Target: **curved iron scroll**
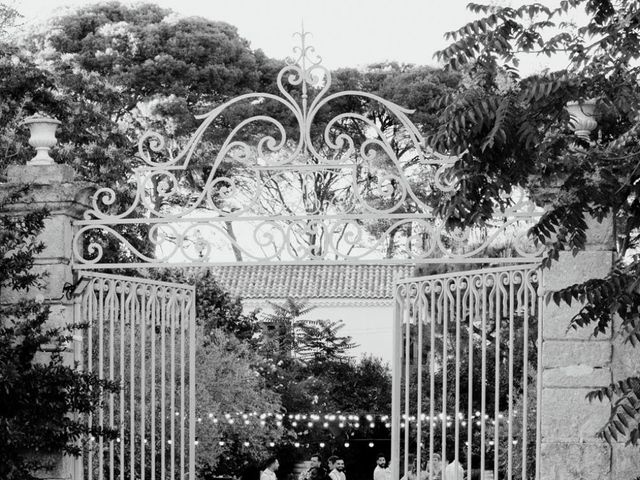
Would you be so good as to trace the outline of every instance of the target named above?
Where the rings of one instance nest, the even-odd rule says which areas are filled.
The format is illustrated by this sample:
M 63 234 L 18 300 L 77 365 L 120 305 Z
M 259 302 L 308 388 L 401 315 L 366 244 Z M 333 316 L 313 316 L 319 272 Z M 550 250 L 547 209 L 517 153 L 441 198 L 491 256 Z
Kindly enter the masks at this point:
M 458 188 L 452 169 L 458 157 L 443 156 L 426 148 L 420 131 L 408 116 L 412 111 L 370 93 L 352 90 L 331 92 L 332 77 L 307 41 L 308 33 L 301 32 L 300 45 L 293 50 L 298 55 L 279 71 L 276 82 L 278 93 L 249 93 L 232 99 L 197 117 L 202 123 L 183 148 L 173 157 L 164 138 L 155 132 L 144 133 L 137 146 L 141 165 L 135 169 L 131 180 L 136 185 L 132 201 L 122 208 L 113 188 L 98 188 L 73 240 L 75 268 L 105 268 L 118 266 L 178 264 L 201 265 L 234 263 L 240 260 L 255 263 L 289 262 L 298 264 L 316 262 L 438 263 L 444 258 L 454 262 L 476 262 L 509 243 L 512 255 L 526 262 L 541 253 L 526 237 L 526 226 L 542 213 L 520 192 L 513 193 L 495 221 L 478 229 L 451 231 L 433 212 L 433 205 Z M 252 113 L 236 121 L 209 161 L 204 153 L 208 135 L 241 109 Z M 127 265 L 107 260 L 99 238 L 117 242 L 129 253 Z M 128 240 L 122 231 L 124 225 L 145 225 L 148 248 L 145 252 Z M 342 112 L 326 118 L 342 102 L 354 102 L 380 113 L 376 119 L 362 111 Z M 204 173 L 196 188 L 184 189 L 184 176 L 193 171 Z M 378 120 L 384 114 L 385 126 Z

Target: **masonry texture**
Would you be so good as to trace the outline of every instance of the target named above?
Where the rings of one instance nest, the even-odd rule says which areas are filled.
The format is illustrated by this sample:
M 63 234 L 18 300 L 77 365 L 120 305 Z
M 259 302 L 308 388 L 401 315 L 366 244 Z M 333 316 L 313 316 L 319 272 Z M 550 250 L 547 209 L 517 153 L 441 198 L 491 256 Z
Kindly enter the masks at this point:
M 611 407 L 608 402 L 588 402 L 585 397 L 591 389 L 608 385 L 615 379 L 622 379 L 639 366 L 638 354 L 615 339 L 612 331 L 595 336 L 592 328 L 568 329 L 569 321 L 583 306 L 575 303 L 557 305 L 552 301 L 546 304 L 543 321 L 542 366 L 541 438 L 540 478 L 544 480 L 599 479 L 623 480 L 635 478 L 640 472 L 640 456 L 637 448 L 626 447 L 622 444 L 612 446 L 594 437 L 610 416 Z M 611 219 L 606 219 L 601 223 L 589 218 L 588 242 L 586 250 L 575 255 L 569 252 L 561 252 L 559 260 L 544 274 L 543 295 L 594 277 L 601 278 L 609 273 L 613 263 L 613 232 Z
M 72 222 L 83 215 L 89 205 L 88 200 L 93 188 L 90 184 L 73 181 L 74 174 L 71 167 L 57 164 L 42 166 L 12 166 L 8 168 L 8 183 L 0 186 L 0 195 L 2 190 L 9 191 L 20 185 L 28 184 L 32 187 L 21 202 L 10 206 L 3 214 L 18 215 L 44 207 L 49 210 L 49 217 L 46 219 L 44 229 L 38 239 L 46 245 L 44 251 L 36 257 L 34 271 L 45 274 L 42 288 L 33 288 L 25 292 L 5 292 L 0 299 L 1 303 L 12 303 L 25 298 L 40 299 L 49 304 L 51 311 L 49 319 L 52 326 L 61 326 L 73 323 L 73 301 L 65 298 L 62 289 L 66 282 L 73 284 L 74 276 L 71 265 L 73 230 Z M 65 479 L 82 479 L 82 471 L 79 463 L 68 457 L 61 457 L 55 470 L 37 475 L 44 479 L 58 480 Z M 75 353 L 70 348 L 66 354 L 67 361 L 72 362 Z

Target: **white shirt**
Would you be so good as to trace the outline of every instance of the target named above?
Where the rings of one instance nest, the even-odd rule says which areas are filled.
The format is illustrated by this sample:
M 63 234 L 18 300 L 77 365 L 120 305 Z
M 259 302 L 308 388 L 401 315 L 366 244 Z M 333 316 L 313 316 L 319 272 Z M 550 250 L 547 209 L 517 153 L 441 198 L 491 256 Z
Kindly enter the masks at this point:
M 464 470 L 461 464 L 455 460 L 450 463 L 445 467 L 444 471 L 445 475 L 444 476 L 445 480 L 464 480 Z
M 261 471 L 260 480 L 277 480 L 276 474 L 271 470 L 267 468 L 262 473 Z
M 390 480 L 391 474 L 389 469 L 387 468 L 383 468 L 378 465 L 377 465 L 374 470 L 373 475 L 373 480 Z
M 341 472 L 336 469 L 334 469 L 330 472 L 329 476 L 330 476 L 332 480 L 346 480 L 346 476 L 344 472 Z

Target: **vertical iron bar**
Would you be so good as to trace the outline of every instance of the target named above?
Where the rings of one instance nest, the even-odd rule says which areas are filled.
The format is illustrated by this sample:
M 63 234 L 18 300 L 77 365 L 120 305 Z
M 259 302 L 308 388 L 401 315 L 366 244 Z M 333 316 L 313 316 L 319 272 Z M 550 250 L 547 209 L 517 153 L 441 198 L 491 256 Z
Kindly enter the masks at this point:
M 171 294 L 173 293 L 173 289 L 170 290 L 171 300 L 171 308 L 170 312 L 171 316 L 170 322 L 171 326 L 170 341 L 170 396 L 170 412 L 171 410 L 170 428 L 171 446 L 170 459 L 171 479 L 175 480 L 175 449 L 176 445 L 175 424 L 175 396 L 174 394 L 176 385 L 175 372 L 176 336 L 176 300 Z
M 435 433 L 434 429 L 435 425 L 435 352 L 436 346 L 435 342 L 436 334 L 435 328 L 436 318 L 436 301 L 435 283 L 433 280 L 429 280 L 430 303 L 429 307 L 430 317 L 430 364 L 429 368 L 430 382 L 430 402 L 429 425 L 429 480 L 433 480 L 433 474 L 434 466 L 433 459 L 435 447 Z
M 535 476 L 536 480 L 540 480 L 541 470 L 540 466 L 541 458 L 541 422 L 542 388 L 542 377 L 543 337 L 544 306 L 543 291 L 543 272 L 542 268 L 538 268 L 537 272 L 538 278 L 537 300 L 538 304 L 537 317 L 538 326 L 537 335 L 537 357 L 536 388 L 536 469 Z
M 190 300 L 189 319 L 188 323 L 189 333 L 189 342 L 190 346 L 189 353 L 189 392 L 190 396 L 189 413 L 189 436 L 190 440 L 189 461 L 189 480 L 195 479 L 195 445 L 196 437 L 195 433 L 196 423 L 196 393 L 195 386 L 196 382 L 195 361 L 195 331 L 196 299 L 195 297 L 196 293 L 195 288 L 191 291 Z
M 115 280 L 109 280 L 109 295 L 111 300 L 109 307 L 109 380 L 114 382 L 115 376 L 115 366 L 114 362 L 115 352 L 115 322 L 117 294 Z M 115 450 L 114 440 L 109 440 L 109 476 L 110 480 L 114 480 L 115 474 Z M 114 419 L 115 413 L 115 401 L 114 392 L 109 393 L 109 426 L 112 430 L 115 425 Z
M 405 343 L 404 350 L 405 366 L 404 405 L 404 475 L 407 476 L 409 471 L 409 456 L 410 424 L 409 420 L 410 410 L 410 393 L 409 389 L 410 379 L 410 328 L 411 324 L 410 311 L 410 291 L 414 284 L 412 282 L 405 292 L 405 297 L 403 317 L 405 328 Z
M 160 444 L 161 448 L 160 452 L 161 462 L 161 479 L 165 480 L 166 476 L 166 450 L 167 446 L 166 429 L 166 341 L 167 319 L 168 312 L 167 309 L 167 288 L 161 288 L 161 319 L 160 323 L 161 327 L 161 376 L 160 398 L 161 421 L 161 440 Z
M 130 480 L 136 480 L 136 468 L 135 445 L 136 440 L 135 435 L 136 431 L 135 426 L 135 391 L 136 387 L 135 370 L 135 360 L 136 356 L 135 345 L 136 341 L 135 334 L 135 321 L 138 317 L 137 312 L 138 306 L 137 293 L 137 284 L 130 282 L 132 300 L 129 321 L 129 337 L 130 342 L 129 347 L 129 370 L 130 382 L 129 403 L 130 415 L 129 413 L 130 427 L 130 433 L 129 431 L 130 441 L 129 445 L 130 453 L 129 467 L 130 469 Z
M 462 277 L 458 276 L 455 281 L 456 293 L 455 300 L 456 318 L 455 323 L 456 327 L 456 341 L 455 364 L 455 375 L 456 379 L 455 384 L 455 397 L 454 426 L 455 441 L 454 446 L 455 450 L 454 457 L 455 463 L 459 462 L 459 432 L 460 396 L 460 372 L 461 350 L 461 299 Z
M 150 299 L 149 297 L 150 345 L 150 360 L 151 364 L 150 371 L 150 414 L 151 418 L 150 433 L 150 452 L 151 480 L 155 480 L 156 476 L 156 386 L 157 382 L 156 377 L 156 332 L 158 301 L 158 286 L 152 286 L 149 291 Z
M 512 480 L 513 476 L 513 396 L 514 354 L 514 310 L 515 306 L 514 295 L 514 277 L 512 271 L 509 274 L 509 335 L 509 382 L 508 405 L 508 476 L 508 480 Z
M 487 327 L 487 274 L 482 274 L 482 310 L 481 314 L 482 322 L 481 369 L 481 415 L 480 419 L 481 423 L 481 437 L 480 441 L 481 449 L 481 471 L 485 472 L 485 450 L 486 418 L 486 380 L 487 368 L 486 349 Z
M 529 278 L 527 270 L 521 270 L 522 277 L 523 299 L 523 359 L 523 408 L 522 412 L 523 418 L 522 432 L 523 436 L 522 443 L 522 478 L 527 479 L 527 452 L 528 434 L 527 430 L 528 426 L 528 364 L 529 316 Z
M 73 351 L 74 363 L 78 365 L 78 370 L 82 372 L 86 369 L 84 368 L 83 343 L 83 339 L 80 331 L 76 328 L 74 331 L 73 344 Z M 74 298 L 74 323 L 84 323 L 86 320 L 85 313 L 82 308 L 82 306 L 86 297 L 86 289 L 82 296 Z M 81 441 L 79 438 L 77 445 L 80 450 L 80 456 L 75 458 L 74 457 L 73 474 L 75 479 L 81 479 L 83 476 L 84 454 Z M 82 419 L 81 414 L 75 414 L 75 419 L 79 421 Z
M 423 364 L 423 297 L 422 299 L 423 285 L 421 281 L 417 283 L 418 288 L 416 294 L 416 309 L 414 315 L 417 325 L 418 344 L 417 363 L 417 391 L 416 430 L 416 445 L 417 443 L 416 460 L 418 476 L 420 476 L 422 461 L 422 396 L 423 384 L 422 380 Z
M 99 289 L 97 310 L 98 320 L 97 331 L 98 329 L 98 379 L 104 380 L 104 337 L 105 303 L 105 280 L 101 278 L 98 282 Z M 104 478 L 104 440 L 102 435 L 98 440 L 98 478 L 101 480 Z M 102 397 L 98 411 L 98 427 L 103 429 L 104 425 L 104 406 L 103 408 Z
M 440 414 L 440 422 L 442 435 L 441 442 L 441 453 L 443 466 L 446 460 L 447 413 L 447 392 L 448 384 L 447 380 L 448 354 L 448 328 L 449 304 L 447 279 L 443 279 L 441 283 L 442 307 L 442 389 L 442 410 Z M 444 469 L 442 469 L 441 474 L 442 479 L 444 480 Z
M 139 284 L 140 315 L 138 319 L 140 334 L 140 417 L 140 476 L 141 480 L 145 480 L 146 468 L 146 450 L 145 446 L 146 438 L 146 414 L 145 410 L 146 406 L 146 348 L 147 298 L 147 286 L 143 284 Z
M 495 365 L 494 396 L 494 478 L 498 478 L 499 460 L 499 438 L 500 424 L 499 420 L 500 404 L 499 400 L 500 396 L 500 358 L 501 352 L 500 348 L 501 334 L 501 287 L 500 289 L 501 274 L 497 273 L 494 281 L 495 301 Z
M 92 374 L 94 374 L 93 367 L 93 336 L 95 317 L 95 285 L 96 281 L 92 280 L 88 286 L 87 319 L 88 323 L 87 338 L 87 371 Z M 93 458 L 95 446 L 93 441 L 89 442 L 88 460 L 87 464 L 88 470 L 88 476 L 89 480 L 92 480 L 93 476 Z M 93 426 L 93 415 L 91 412 L 88 417 L 88 426 L 90 430 Z
M 473 430 L 473 423 L 474 419 L 473 414 L 473 349 L 474 327 L 474 318 L 475 310 L 474 297 L 475 293 L 474 277 L 470 275 L 468 278 L 468 317 L 469 315 L 468 324 L 468 354 L 469 358 L 468 375 L 468 391 L 467 434 L 467 470 L 470 476 L 472 465 L 472 452 Z
M 402 310 L 402 298 L 400 294 L 400 286 L 396 285 L 394 289 L 395 308 L 394 313 L 392 339 L 393 337 L 392 354 L 392 412 L 391 450 L 390 454 L 391 466 L 391 475 L 392 479 L 396 479 L 400 478 L 400 429 L 401 407 L 401 377 L 402 371 L 401 367 L 402 355 L 402 327 L 401 322 L 402 318 L 401 314 Z
M 180 306 L 181 306 L 179 323 L 180 333 L 180 377 L 181 381 L 180 386 L 180 442 L 181 446 L 180 455 L 181 475 L 180 479 L 184 480 L 185 476 L 185 419 L 186 415 L 185 410 L 185 384 L 186 380 L 185 375 L 185 359 L 186 355 L 185 346 L 185 326 L 188 315 L 185 306 L 186 301 L 184 291 L 180 290 L 181 291 L 175 290 L 174 295 L 180 295 Z
M 127 317 L 126 313 L 128 305 L 127 304 L 130 300 L 130 295 L 128 295 L 127 282 L 120 282 L 121 293 L 120 312 L 120 378 L 121 390 L 119 394 L 120 402 L 119 420 L 120 428 L 120 480 L 124 480 L 125 474 L 125 392 L 124 388 L 125 384 L 124 380 L 125 376 L 125 328 Z

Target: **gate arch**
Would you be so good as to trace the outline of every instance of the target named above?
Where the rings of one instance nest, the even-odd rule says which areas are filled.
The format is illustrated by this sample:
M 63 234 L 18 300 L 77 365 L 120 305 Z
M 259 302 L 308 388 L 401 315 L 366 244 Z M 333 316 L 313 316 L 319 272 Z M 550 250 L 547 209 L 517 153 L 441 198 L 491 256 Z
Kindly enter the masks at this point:
M 429 150 L 420 131 L 408 116 L 412 111 L 370 93 L 356 90 L 331 92 L 331 75 L 306 41 L 307 33 L 302 31 L 296 59 L 290 61 L 277 75 L 277 93 L 249 93 L 230 100 L 197 118 L 203 122 L 184 147 L 173 156 L 164 138 L 152 131 L 142 136 L 137 147 L 141 165 L 132 172 L 136 195 L 129 204 L 121 205 L 113 188 L 101 187 L 93 196 L 92 207 L 76 225 L 80 227 L 73 240 L 74 267 L 79 270 L 121 267 L 236 263 L 214 257 L 215 242 L 240 252 L 244 261 L 255 263 L 371 262 L 394 263 L 486 263 L 487 251 L 501 241 L 506 233 L 515 236 L 513 262 L 529 262 L 541 253 L 526 237 L 526 230 L 520 227 L 543 213 L 521 191 L 510 195 L 510 205 L 496 213 L 500 216 L 483 230 L 449 230 L 446 217 L 435 215 L 433 204 L 459 187 L 452 169 L 458 157 L 445 156 Z M 148 226 L 148 241 L 159 247 L 151 257 L 133 246 L 114 228 L 122 224 Z M 91 239 L 97 232 L 122 243 L 131 253 L 131 261 L 123 265 L 106 262 L 101 245 Z M 254 112 L 235 121 L 211 160 L 203 157 L 204 144 L 220 122 L 233 120 L 244 108 Z M 181 197 L 181 175 L 196 173 L 205 173 L 188 198 Z M 224 227 L 230 223 L 253 232 L 252 243 L 238 239 Z M 366 103 L 375 115 L 368 117 L 360 111 L 342 111 L 339 107 L 350 102 L 360 106 Z M 400 254 L 385 259 L 379 251 L 394 241 Z M 334 191 L 324 196 L 314 188 L 329 180 Z M 282 184 L 295 175 L 298 189 L 282 190 Z M 285 205 L 273 206 L 274 189 Z M 377 239 L 366 228 L 377 222 Z M 385 126 L 375 119 L 384 117 Z M 473 249 L 463 247 L 473 241 Z
M 151 132 L 142 135 L 138 145 L 139 166 L 131 173 L 135 191 L 132 201 L 123 204 L 112 187 L 98 188 L 92 199 L 92 206 L 78 222 L 72 245 L 74 270 L 81 272 L 117 268 L 226 265 L 241 262 L 253 264 L 384 263 L 421 265 L 426 264 L 535 264 L 543 249 L 527 238 L 527 227 L 544 213 L 529 200 L 524 192 L 516 191 L 496 211 L 495 219 L 480 229 L 450 230 L 447 217 L 437 215 L 434 204 L 460 187 L 453 168 L 458 158 L 430 151 L 418 127 L 410 120 L 411 111 L 374 94 L 353 90 L 332 92 L 331 72 L 323 66 L 303 30 L 294 57 L 278 73 L 275 92 L 250 93 L 231 99 L 197 118 L 203 122 L 183 147 L 175 151 L 161 135 Z M 394 480 L 400 477 L 400 352 L 409 353 L 411 324 L 422 325 L 420 309 L 408 306 L 406 293 L 399 293 L 395 333 L 393 461 Z M 124 225 L 144 227 L 152 251 L 151 255 L 131 244 L 118 229 Z M 106 257 L 100 238 L 119 242 L 128 253 L 128 262 L 115 262 Z M 206 158 L 212 133 L 228 124 L 228 133 L 210 159 Z M 491 256 L 491 249 L 503 246 L 506 238 L 512 238 L 511 255 L 498 259 Z M 376 115 L 366 115 L 361 108 L 343 111 L 343 105 L 365 106 Z M 477 271 L 457 274 L 456 283 L 477 275 Z M 408 444 L 405 440 L 404 471 L 408 472 Z M 189 176 L 191 184 L 187 192 L 184 181 Z M 328 186 L 333 189 L 329 194 L 318 187 Z M 432 280 L 423 279 L 418 282 L 422 286 Z M 407 292 L 405 283 L 397 291 Z M 505 308 L 519 308 L 517 302 Z

